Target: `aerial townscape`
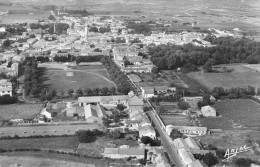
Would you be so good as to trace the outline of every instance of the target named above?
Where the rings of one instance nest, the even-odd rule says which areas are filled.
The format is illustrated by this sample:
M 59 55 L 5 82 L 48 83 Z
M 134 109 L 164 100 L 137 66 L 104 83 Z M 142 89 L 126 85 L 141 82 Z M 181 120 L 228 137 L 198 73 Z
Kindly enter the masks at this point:
M 260 0 L 114 0 L 0 0 L 0 166 L 29 167 L 43 166 L 58 167 L 172 167 L 260 167 L 260 18 Z

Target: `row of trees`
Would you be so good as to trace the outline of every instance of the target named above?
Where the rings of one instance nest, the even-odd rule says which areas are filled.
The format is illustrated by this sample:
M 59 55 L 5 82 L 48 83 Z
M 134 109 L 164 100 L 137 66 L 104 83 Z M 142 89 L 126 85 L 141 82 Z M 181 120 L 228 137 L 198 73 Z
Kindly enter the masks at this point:
M 9 95 L 2 95 L 4 96 L 0 96 L 0 105 L 9 104 L 14 104 L 17 100 L 17 98 L 16 97 L 12 97 Z
M 133 88 L 130 81 L 129 80 L 125 73 L 121 71 L 121 69 L 108 57 L 104 57 L 101 59 L 101 63 L 105 66 L 109 73 L 111 78 L 117 86 L 117 91 L 121 94 L 128 94 Z
M 36 57 L 27 57 L 25 61 L 24 74 L 24 85 L 25 95 L 35 95 L 38 91 L 38 81 L 39 77 L 38 68 L 38 64 L 35 58 Z
M 68 54 L 68 56 L 61 56 L 55 55 L 53 59 L 56 62 L 72 62 L 76 61 L 77 65 L 78 64 L 82 62 L 97 62 L 102 61 L 100 60 L 104 57 L 103 55 L 89 56 L 77 56 L 77 57 L 73 55 Z M 47 61 L 43 61 L 48 59 L 45 57 L 40 57 L 39 60 L 43 60 L 42 62 L 46 62 Z M 38 61 L 38 56 L 37 59 Z
M 238 63 L 249 63 L 251 64 L 260 62 L 260 43 L 251 40 L 246 38 L 239 39 L 235 39 L 232 37 L 227 37 L 215 38 L 211 39 L 210 37 L 206 37 L 206 41 L 207 40 L 218 46 L 210 47 L 195 46 L 191 44 L 187 44 L 182 46 L 169 44 L 167 45 L 162 45 L 156 46 L 152 44 L 149 47 L 149 55 L 152 55 L 151 61 L 161 70 L 171 70 L 179 68 L 183 68 L 188 69 L 187 72 L 197 70 L 198 67 L 204 65 L 208 67 L 219 64 Z
M 68 54 L 68 56 L 61 56 L 55 55 L 53 59 L 55 62 L 74 62 L 76 59 L 76 57 L 72 55 Z
M 96 56 L 77 56 L 75 60 L 77 65 L 78 64 L 81 62 L 100 62 L 101 60 L 104 56 L 102 55 L 98 55 Z
M 179 95 L 178 97 L 176 93 L 175 95 L 164 96 L 160 96 L 160 95 L 156 97 L 154 97 L 154 96 L 150 98 L 150 101 L 153 102 L 175 102 L 179 100 L 180 99 Z
M 88 143 L 93 142 L 95 141 L 97 137 L 104 135 L 105 134 L 101 131 L 94 129 L 96 130 L 82 130 L 76 131 L 76 134 L 75 132 L 78 142 L 81 143 Z
M 141 23 L 130 22 L 127 24 L 127 28 L 129 29 L 133 29 L 133 32 L 131 33 L 136 34 L 143 34 L 148 36 L 151 35 L 151 29 L 149 25 L 145 23 L 141 22 Z
M 225 98 L 230 99 L 234 99 L 245 98 L 249 96 L 253 96 L 257 94 L 260 95 L 260 88 L 256 89 L 257 88 L 250 86 L 246 86 L 248 87 L 239 87 L 235 88 L 225 89 L 221 87 L 215 87 L 212 91 L 212 95 L 217 99 L 221 99 Z
M 56 98 L 62 98 L 70 96 L 68 97 L 72 98 L 76 98 L 84 96 L 101 96 L 116 95 L 116 89 L 115 87 L 107 88 L 109 87 L 105 87 L 101 88 L 93 88 L 95 89 L 88 88 L 84 90 L 80 89 L 75 90 L 71 89 L 67 90 L 67 95 L 65 95 L 65 92 L 60 92 L 59 96 L 58 93 L 54 90 L 42 89 L 39 95 L 40 95 L 41 102 L 42 101 L 46 101 L 46 100 L 50 101 Z
M 47 30 L 50 34 L 54 33 L 54 23 L 44 24 L 35 23 L 31 23 L 30 26 L 31 29 L 40 29 L 40 28 L 44 30 Z M 65 23 L 56 23 L 55 26 L 55 33 L 60 34 L 64 33 L 65 32 L 66 32 L 69 27 L 69 25 Z
M 79 15 L 83 17 L 91 15 L 93 15 L 93 13 L 88 12 L 85 10 L 72 10 L 66 9 L 62 12 L 68 13 L 70 15 Z
M 45 62 L 49 62 L 50 60 L 48 56 L 39 56 L 35 59 L 39 62 L 43 62 L 41 63 Z

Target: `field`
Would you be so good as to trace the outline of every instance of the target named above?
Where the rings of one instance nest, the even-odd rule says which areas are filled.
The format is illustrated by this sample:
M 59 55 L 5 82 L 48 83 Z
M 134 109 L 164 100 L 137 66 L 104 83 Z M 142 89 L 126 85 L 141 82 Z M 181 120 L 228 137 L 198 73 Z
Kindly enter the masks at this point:
M 75 89 L 73 90 L 81 89 L 83 90 L 87 88 L 95 88 L 110 87 L 115 86 L 113 82 L 111 81 L 110 80 L 109 76 L 105 68 L 101 65 L 87 65 L 76 67 L 75 66 L 66 70 L 62 69 L 60 69 L 64 66 L 62 64 L 42 64 L 39 66 L 43 74 L 42 79 L 42 85 L 43 89 L 45 87 L 52 90 L 56 90 L 58 92 L 62 92 L 60 91 L 66 92 L 70 89 Z M 62 67 L 57 68 L 59 65 Z
M 228 130 L 223 133 L 219 133 L 205 136 L 199 137 L 197 137 L 203 145 L 207 147 L 208 144 L 212 145 L 217 148 L 225 151 L 228 149 L 241 148 L 239 147 L 244 146 L 246 145 L 248 147 L 253 146 L 249 143 L 252 142 L 253 144 L 255 143 L 259 143 L 260 145 L 260 139 L 259 141 L 260 135 L 259 131 L 245 130 Z M 240 153 L 235 156 L 238 158 L 249 158 L 253 160 L 259 161 L 259 156 L 258 156 L 251 151 L 247 151 L 247 152 Z
M 256 65 L 252 66 L 253 67 L 247 66 L 242 65 L 244 64 L 238 64 L 236 65 L 225 65 L 226 67 L 235 69 L 234 70 L 234 71 L 230 73 L 213 73 L 193 72 L 188 74 L 190 77 L 198 81 L 209 89 L 213 89 L 215 87 L 231 88 L 234 87 L 253 86 L 259 88 L 260 86 L 260 71 L 256 70 L 257 69 L 259 68 L 259 64 L 257 68 Z
M 215 118 L 201 118 L 201 121 L 204 126 L 206 126 L 211 129 L 225 129 L 223 130 L 230 129 L 256 129 L 260 127 L 260 104 L 248 99 L 240 99 L 236 100 L 225 100 L 217 102 L 214 106 L 218 112 L 219 112 L 220 116 Z
M 95 129 L 102 130 L 102 128 L 100 125 L 96 124 L 88 124 L 84 123 L 86 124 L 72 124 L 52 125 L 39 125 L 29 126 L 31 125 L 25 126 L 16 126 L 0 127 L 0 137 L 9 136 L 13 136 L 17 135 L 20 137 L 38 136 L 49 135 L 57 136 L 68 135 L 74 135 L 76 131 L 80 130 L 84 130 L 91 129 L 89 130 Z
M 38 138 L 18 139 L 1 139 L 0 142 L 0 148 L 5 149 L 30 149 L 34 148 L 41 149 L 48 149 L 57 150 L 70 151 L 75 152 L 78 146 L 77 138 L 73 136 L 71 137 L 62 137 L 42 138 Z
M 121 139 L 117 140 L 112 139 L 105 136 L 103 137 L 99 137 L 95 142 L 91 143 L 80 143 L 77 149 L 77 153 L 87 155 L 101 156 L 101 155 L 103 152 L 105 147 L 118 147 L 121 145 L 130 145 L 131 147 L 138 146 L 138 144 L 136 141 L 130 140 Z
M 14 104 L 12 105 L 1 105 L 0 108 L 0 120 L 20 119 L 29 119 L 33 118 L 38 114 L 40 113 L 42 106 L 42 104 Z
M 24 23 L 32 23 L 37 22 L 37 19 L 45 19 L 49 16 L 49 12 L 37 9 L 31 8 L 33 7 L 17 6 L 0 6 L 0 11 L 2 12 L 6 12 L 10 10 L 15 12 L 19 12 L 20 13 L 13 14 L 9 14 L 0 16 L 0 22 L 3 24 L 7 24 Z
M 51 158 L 34 157 L 34 155 L 32 156 L 28 156 L 21 155 L 17 156 L 0 156 L 0 164 L 5 164 L 5 166 L 18 166 L 19 163 L 19 166 L 28 166 L 26 167 L 32 166 L 30 167 L 37 166 L 49 166 L 47 167 L 56 166 L 60 166 L 69 167 L 73 166 L 82 167 L 86 167 L 86 165 L 89 167 L 95 167 L 95 165 L 88 164 L 84 163 L 76 162 L 71 162 L 67 160 L 65 160 L 65 157 L 63 160 L 59 160 Z M 67 159 L 69 158 L 68 156 Z
M 189 126 L 193 125 L 187 117 L 182 115 L 162 115 L 159 117 L 161 117 L 163 122 L 164 122 L 165 125 L 172 125 L 185 126 Z

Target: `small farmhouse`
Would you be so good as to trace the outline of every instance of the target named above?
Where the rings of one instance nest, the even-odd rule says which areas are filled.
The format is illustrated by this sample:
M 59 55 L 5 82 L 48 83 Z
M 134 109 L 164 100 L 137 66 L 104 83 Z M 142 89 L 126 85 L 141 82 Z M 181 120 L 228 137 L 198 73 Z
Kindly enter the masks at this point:
M 201 108 L 201 113 L 202 111 L 203 116 L 208 117 L 212 116 L 210 117 L 216 117 L 217 116 L 217 112 L 213 107 L 209 106 L 205 106 Z

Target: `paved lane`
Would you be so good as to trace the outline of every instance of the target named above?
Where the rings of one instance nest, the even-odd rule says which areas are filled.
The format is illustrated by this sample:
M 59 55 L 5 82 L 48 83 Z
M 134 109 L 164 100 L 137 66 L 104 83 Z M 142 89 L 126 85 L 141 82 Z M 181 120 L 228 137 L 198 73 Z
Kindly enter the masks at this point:
M 177 152 L 177 150 L 174 145 L 170 143 L 171 139 L 170 138 L 164 130 L 163 131 L 164 125 L 162 126 L 160 122 L 157 117 L 157 113 L 152 108 L 150 104 L 146 103 L 146 106 L 151 108 L 152 109 L 147 112 L 150 117 L 151 117 L 153 124 L 154 122 L 155 128 L 158 132 L 160 136 L 161 140 L 162 143 L 171 160 L 171 162 L 177 166 L 178 167 L 185 167 L 185 165 L 181 159 L 181 158 Z

